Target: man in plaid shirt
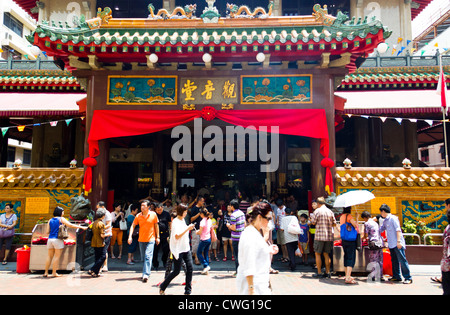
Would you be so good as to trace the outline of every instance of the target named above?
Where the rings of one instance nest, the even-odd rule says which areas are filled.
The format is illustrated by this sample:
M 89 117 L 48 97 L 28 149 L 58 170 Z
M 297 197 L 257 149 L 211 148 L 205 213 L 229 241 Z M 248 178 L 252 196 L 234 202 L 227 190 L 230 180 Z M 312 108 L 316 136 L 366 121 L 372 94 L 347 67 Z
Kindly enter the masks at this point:
M 325 203 L 325 199 L 322 197 L 317 198 L 317 203 L 319 204 L 319 208 L 317 208 L 311 216 L 311 224 L 315 225 L 316 229 L 314 243 L 314 248 L 316 260 L 317 270 L 317 274 L 313 276 L 316 278 L 330 278 L 330 254 L 332 254 L 334 238 L 333 229 L 336 225 L 336 220 L 332 211 L 326 207 Z M 323 253 L 325 261 L 326 273 L 323 275 L 321 270 L 322 266 L 321 254 Z

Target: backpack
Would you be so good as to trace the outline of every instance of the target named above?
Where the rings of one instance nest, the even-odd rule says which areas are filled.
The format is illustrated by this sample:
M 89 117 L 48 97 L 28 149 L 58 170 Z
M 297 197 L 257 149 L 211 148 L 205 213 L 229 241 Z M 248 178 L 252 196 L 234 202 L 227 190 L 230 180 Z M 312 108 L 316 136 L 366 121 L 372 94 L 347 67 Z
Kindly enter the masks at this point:
M 356 241 L 357 237 L 357 231 L 353 226 L 351 223 L 346 222 L 340 226 L 340 235 L 342 240 L 345 241 Z

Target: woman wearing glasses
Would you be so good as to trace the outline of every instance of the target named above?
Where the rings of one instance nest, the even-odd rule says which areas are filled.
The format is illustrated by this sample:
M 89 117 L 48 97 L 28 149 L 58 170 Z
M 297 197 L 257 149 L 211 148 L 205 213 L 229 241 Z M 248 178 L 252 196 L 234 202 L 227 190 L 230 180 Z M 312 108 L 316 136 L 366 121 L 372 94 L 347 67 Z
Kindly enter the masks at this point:
M 270 279 L 271 255 L 278 254 L 278 247 L 275 245 L 269 245 L 263 235 L 263 230 L 267 229 L 269 221 L 272 220 L 272 209 L 269 204 L 261 202 L 248 210 L 246 218 L 248 225 L 242 233 L 239 244 L 239 265 L 237 273 L 237 282 L 238 290 L 241 295 L 262 295 L 271 294 L 270 283 Z

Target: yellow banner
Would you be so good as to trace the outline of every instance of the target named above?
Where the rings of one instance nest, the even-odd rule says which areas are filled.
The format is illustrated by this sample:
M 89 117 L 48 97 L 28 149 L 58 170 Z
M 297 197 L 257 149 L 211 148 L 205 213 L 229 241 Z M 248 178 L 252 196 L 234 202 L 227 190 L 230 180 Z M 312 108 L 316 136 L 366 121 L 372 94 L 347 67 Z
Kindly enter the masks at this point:
M 396 202 L 396 198 L 394 197 L 375 197 L 377 198 L 371 200 L 371 212 L 372 216 L 373 216 L 380 213 L 379 209 L 382 204 L 386 204 L 390 207 L 391 211 L 391 213 L 396 215 L 397 213 Z

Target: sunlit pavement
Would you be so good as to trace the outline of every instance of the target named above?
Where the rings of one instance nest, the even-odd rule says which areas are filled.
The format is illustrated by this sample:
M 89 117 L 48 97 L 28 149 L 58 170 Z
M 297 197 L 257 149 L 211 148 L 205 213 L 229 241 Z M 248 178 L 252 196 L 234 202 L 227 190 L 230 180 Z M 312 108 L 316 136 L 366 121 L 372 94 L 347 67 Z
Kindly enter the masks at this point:
M 109 272 L 105 272 L 100 278 L 93 278 L 84 271 L 79 273 L 67 272 L 59 272 L 62 276 L 58 278 L 42 278 L 43 271 L 27 274 L 16 274 L 16 263 L 9 263 L 4 266 L 0 266 L 0 294 L 29 295 L 51 295 L 60 294 L 75 295 L 79 294 L 94 295 L 159 295 L 158 284 L 163 281 L 165 272 L 162 266 L 157 270 L 153 269 L 148 283 L 142 283 L 141 278 L 142 263 L 137 263 L 132 266 L 125 264 L 126 260 L 123 256 L 122 260 L 114 259 L 109 260 Z M 414 283 L 408 285 L 400 283 L 382 282 L 368 282 L 365 274 L 355 275 L 356 284 L 345 284 L 342 274 L 334 275 L 329 279 L 316 279 L 311 276 L 315 273 L 311 266 L 298 265 L 297 270 L 293 272 L 289 271 L 287 265 L 277 261 L 277 255 L 274 260 L 273 268 L 280 270 L 279 274 L 270 275 L 273 295 L 442 295 L 442 288 L 440 284 L 431 281 L 430 277 L 440 277 L 440 266 L 431 265 L 410 265 Z M 224 262 L 220 260 L 211 262 L 211 270 L 208 275 L 201 275 L 202 266 L 195 266 L 193 280 L 192 295 L 237 295 L 236 280 L 233 276 L 234 270 L 234 262 L 230 260 Z M 184 291 L 184 271 L 179 275 L 166 290 L 166 295 L 182 295 Z

